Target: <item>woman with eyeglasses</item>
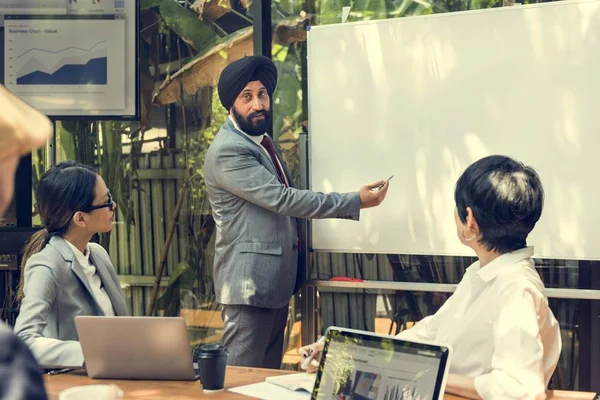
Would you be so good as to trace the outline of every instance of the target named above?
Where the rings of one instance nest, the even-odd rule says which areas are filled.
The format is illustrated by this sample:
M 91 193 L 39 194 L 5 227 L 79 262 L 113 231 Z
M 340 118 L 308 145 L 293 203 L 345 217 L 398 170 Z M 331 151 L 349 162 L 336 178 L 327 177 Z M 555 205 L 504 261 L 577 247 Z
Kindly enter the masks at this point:
M 115 270 L 106 251 L 98 244 L 90 243 L 90 239 L 97 233 L 109 232 L 112 228 L 113 216 L 116 205 L 104 181 L 91 167 L 73 162 L 64 162 L 46 172 L 38 184 L 36 195 L 37 208 L 44 228 L 32 235 L 25 246 L 21 267 L 21 278 L 16 298 L 21 303 L 20 312 L 15 325 L 15 332 L 29 347 L 41 366 L 83 366 L 84 360 L 74 321 L 75 316 L 119 316 L 128 314 L 125 302 Z

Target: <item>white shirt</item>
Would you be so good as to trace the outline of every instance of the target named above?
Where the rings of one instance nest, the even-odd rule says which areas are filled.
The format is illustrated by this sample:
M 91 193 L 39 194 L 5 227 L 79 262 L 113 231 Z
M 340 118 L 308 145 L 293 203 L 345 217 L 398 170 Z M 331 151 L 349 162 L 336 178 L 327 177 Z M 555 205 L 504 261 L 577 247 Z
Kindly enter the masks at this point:
M 92 290 L 94 297 L 106 316 L 114 316 L 115 314 L 111 301 L 102 285 L 102 281 L 96 272 L 96 267 L 90 262 L 90 252 L 89 247 L 86 247 L 86 251 L 84 255 L 80 250 L 67 240 L 65 241 L 73 251 L 74 255 L 81 266 Z
M 469 267 L 455 292 L 433 316 L 426 317 L 412 328 L 402 332 L 397 336 L 402 339 L 418 341 L 432 341 L 450 345 L 453 349 L 450 372 L 475 378 L 475 388 L 482 399 L 522 399 L 545 398 L 544 393 L 558 361 L 561 350 L 560 328 L 557 321 L 549 308 L 544 286 L 531 259 L 534 249 L 530 247 L 502 255 L 482 268 L 477 261 Z
M 240 128 L 234 119 L 231 116 L 227 117 L 231 120 L 235 128 L 240 132 L 250 139 L 260 147 L 270 160 L 272 158 L 267 150 L 262 144 L 263 137 L 267 135 L 266 133 L 258 136 L 253 136 L 248 134 L 242 130 Z M 277 161 L 279 168 L 283 171 L 285 171 L 277 155 L 275 157 Z M 283 174 L 285 182 L 288 187 L 290 186 L 285 172 Z

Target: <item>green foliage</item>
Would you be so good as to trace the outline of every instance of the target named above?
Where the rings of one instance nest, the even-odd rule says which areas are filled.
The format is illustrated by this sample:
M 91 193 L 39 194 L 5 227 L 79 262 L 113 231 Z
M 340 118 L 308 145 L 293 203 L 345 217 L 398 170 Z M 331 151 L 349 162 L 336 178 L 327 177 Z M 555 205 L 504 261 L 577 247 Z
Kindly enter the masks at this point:
M 274 56 L 279 78 L 276 90 L 273 95 L 273 131 L 276 138 L 281 137 L 284 122 L 292 123 L 292 121 L 298 121 L 302 113 L 301 78 L 301 73 L 300 69 L 301 65 L 300 54 L 296 48 L 291 48 L 286 52 L 285 57 L 277 58 L 277 52 Z
M 159 310 L 163 310 L 165 316 L 178 316 L 181 308 L 180 296 L 182 291 L 190 292 L 193 290 L 195 279 L 193 268 L 185 261 L 179 263 L 171 275 L 168 283 L 167 288 L 163 294 L 159 299 L 157 305 Z
M 203 166 L 206 152 L 210 144 L 229 115 L 227 110 L 223 108 L 219 100 L 217 90 L 210 90 L 211 94 L 210 99 L 212 106 L 210 117 L 210 124 L 202 129 L 187 135 L 183 158 L 185 164 L 188 169 L 190 176 L 198 176 L 200 180 L 192 186 L 191 193 L 192 200 L 191 211 L 205 212 L 202 209 L 198 210 L 198 205 L 203 202 L 205 191 L 203 177 Z
M 164 315 L 175 316 L 179 315 L 182 301 L 187 296 L 195 299 L 200 307 L 212 304 L 214 296 L 212 288 L 212 258 L 214 246 L 213 239 L 215 228 L 211 213 L 203 177 L 203 166 L 206 153 L 210 144 L 227 118 L 228 112 L 220 104 L 216 90 L 211 90 L 208 99 L 212 105 L 210 109 L 210 124 L 202 129 L 189 133 L 184 132 L 185 136 L 184 150 L 181 161 L 187 167 L 189 177 L 194 177 L 193 183 L 188 191 L 187 219 L 185 225 L 190 237 L 188 254 L 185 261 L 179 264 L 176 277 L 171 279 L 164 294 L 159 300 L 159 309 L 164 310 Z
M 96 164 L 96 151 L 99 142 L 98 127 L 98 123 L 93 121 L 72 121 L 70 120 L 57 124 L 57 126 L 64 148 L 67 153 L 65 154 L 67 159 L 76 161 L 95 166 Z M 72 154 L 67 152 L 72 150 Z
M 131 135 L 131 127 L 129 123 L 121 122 L 77 121 L 64 121 L 57 123 L 57 131 L 66 160 L 73 160 L 96 167 L 110 190 L 121 214 L 128 228 L 135 223 L 132 212 L 132 175 L 134 171 L 134 164 L 130 156 L 123 153 L 122 137 Z M 110 233 L 101 234 L 101 245 L 108 250 L 110 239 Z
M 187 43 L 200 53 L 216 44 L 219 38 L 217 34 L 206 24 L 201 21 L 195 13 L 184 7 L 174 0 L 162 0 L 159 6 L 160 14 L 165 24 L 174 32 L 178 35 Z
M 162 1 L 163 0 L 141 0 L 140 3 L 140 9 L 143 10 L 152 9 L 150 8 L 158 7 Z
M 473 10 L 497 7 L 501 7 L 504 3 L 500 0 L 434 0 L 432 1 L 420 0 L 318 0 L 316 4 L 317 12 L 317 22 L 319 25 L 335 23 L 340 23 L 342 15 L 342 8 L 350 5 L 351 9 L 347 22 L 423 15 L 448 12 Z
M 178 106 L 185 112 L 199 113 L 202 121 L 192 128 L 184 125 L 183 132 L 176 132 L 183 140 L 183 150 L 178 163 L 185 166 L 188 179 L 193 180 L 186 194 L 186 206 L 178 223 L 189 235 L 188 252 L 170 280 L 166 290 L 159 300 L 158 307 L 167 315 L 178 315 L 184 299 L 194 298 L 201 305 L 211 303 L 210 299 L 214 296 L 212 288 L 212 255 L 214 226 L 203 178 L 203 165 L 207 149 L 229 114 L 220 104 L 216 90 L 209 88 L 201 91 L 198 109 L 193 108 L 194 101 L 180 101 L 186 106 Z M 182 6 L 174 0 L 147 0 L 145 6 L 158 7 L 157 11 L 161 17 L 160 33 L 165 36 L 177 35 L 194 49 L 195 53 L 190 59 L 199 58 L 215 45 L 245 32 L 245 28 L 222 38 L 212 29 L 213 25 L 205 24 L 194 12 Z M 171 75 L 170 64 L 166 67 L 167 75 Z M 166 40 L 167 46 L 172 41 Z M 169 48 L 166 53 L 171 53 Z M 190 60 L 178 60 L 184 62 Z
M 292 174 L 294 181 L 298 182 L 299 170 L 299 159 L 297 155 L 297 149 L 299 135 L 302 131 L 302 113 L 301 55 L 299 46 L 284 47 L 280 46 L 273 46 L 273 59 L 278 71 L 278 84 L 273 96 L 273 135 L 281 147 L 285 161 Z
M 292 15 L 296 16 L 300 14 L 300 12 L 304 10 L 305 6 L 304 1 L 292 0 L 271 0 L 272 16 L 273 22 L 278 22 L 282 17 L 286 17 Z

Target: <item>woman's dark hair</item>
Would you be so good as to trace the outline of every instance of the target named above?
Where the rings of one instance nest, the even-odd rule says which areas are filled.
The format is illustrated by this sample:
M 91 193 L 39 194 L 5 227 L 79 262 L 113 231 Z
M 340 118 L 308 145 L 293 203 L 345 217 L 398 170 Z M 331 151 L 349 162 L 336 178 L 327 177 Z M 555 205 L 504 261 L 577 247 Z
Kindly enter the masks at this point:
M 78 211 L 87 209 L 92 206 L 95 196 L 95 188 L 97 176 L 95 169 L 83 164 L 69 161 L 61 163 L 50 169 L 44 174 L 38 184 L 36 191 L 36 207 L 41 219 L 44 228 L 31 236 L 24 247 L 21 265 L 21 277 L 17 293 L 17 300 L 21 301 L 23 297 L 24 275 L 25 266 L 29 258 L 42 250 L 49 240 L 51 236 L 64 234 L 67 230 L 74 214 Z
M 525 247 L 527 237 L 541 216 L 544 199 L 544 194 L 541 182 L 535 170 L 509 157 L 498 155 L 494 155 L 479 160 L 467 168 L 458 180 L 455 189 L 455 200 L 459 217 L 462 222 L 466 224 L 467 212 L 467 207 L 471 208 L 481 233 L 480 243 L 486 246 L 489 251 L 496 251 L 502 254 Z

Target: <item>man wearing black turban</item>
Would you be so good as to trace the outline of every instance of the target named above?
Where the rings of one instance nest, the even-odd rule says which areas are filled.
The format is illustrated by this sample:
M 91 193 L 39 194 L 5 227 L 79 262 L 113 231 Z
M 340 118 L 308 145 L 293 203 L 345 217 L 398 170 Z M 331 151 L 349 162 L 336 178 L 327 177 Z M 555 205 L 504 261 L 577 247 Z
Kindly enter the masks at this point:
M 278 77 L 276 68 L 273 62 L 265 56 L 255 56 L 253 57 L 245 57 L 237 61 L 230 64 L 223 70 L 218 83 L 218 91 L 219 97 L 224 107 L 229 111 L 232 107 L 236 99 L 249 82 L 259 81 L 265 88 L 270 98 L 274 92 Z
M 360 209 L 379 205 L 385 197 L 389 183 L 382 181 L 363 186 L 357 193 L 319 193 L 294 188 L 292 178 L 279 151 L 267 133 L 271 120 L 271 104 L 277 81 L 277 71 L 273 62 L 264 56 L 253 56 L 234 61 L 223 70 L 218 85 L 218 93 L 222 104 L 229 112 L 229 116 L 207 151 L 204 166 L 204 177 L 216 227 L 214 266 L 214 283 L 217 301 L 223 305 L 222 315 L 224 323 L 223 342 L 229 352 L 228 363 L 232 365 L 271 368 L 279 368 L 282 360 L 284 331 L 287 320 L 289 298 L 299 289 L 305 278 L 304 264 L 298 262 L 303 255 L 299 232 L 297 218 L 341 218 L 359 220 Z

